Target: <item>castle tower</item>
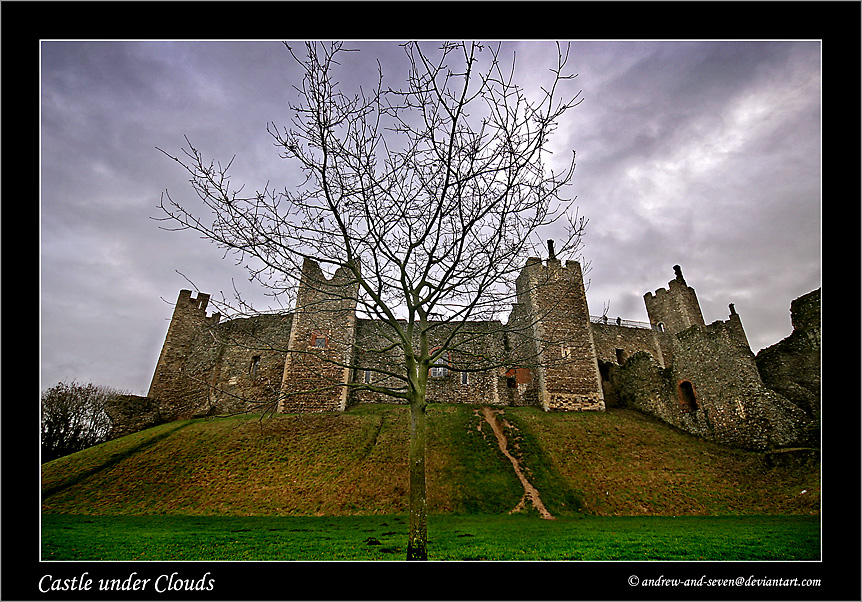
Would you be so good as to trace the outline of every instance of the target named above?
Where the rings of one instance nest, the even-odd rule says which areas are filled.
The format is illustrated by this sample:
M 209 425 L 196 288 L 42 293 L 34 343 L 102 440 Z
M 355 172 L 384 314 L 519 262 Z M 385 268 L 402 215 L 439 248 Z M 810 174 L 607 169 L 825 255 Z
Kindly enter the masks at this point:
M 303 265 L 284 368 L 279 405 L 279 412 L 306 412 L 343 411 L 347 408 L 348 390 L 345 384 L 349 382 L 355 338 L 358 284 L 348 268 L 339 268 L 331 279 L 327 278 L 316 261 L 306 258 Z
M 595 345 L 589 319 L 589 314 L 581 266 L 577 261 L 566 261 L 564 265 L 554 254 L 552 242 L 549 240 L 549 258 L 544 265 L 539 258 L 529 258 L 517 281 L 519 321 L 530 325 L 532 341 L 529 345 L 535 355 L 532 379 L 540 403 L 545 410 L 605 410 Z
M 655 329 L 665 332 L 678 333 L 694 325 L 705 325 L 702 313 L 694 289 L 688 286 L 683 278 L 680 266 L 676 265 L 674 269 L 676 278 L 669 282 L 669 289 L 659 288 L 655 294 L 648 292 L 643 296 L 650 322 Z
M 729 313 L 730 311 L 728 322 L 736 339 L 738 339 L 740 343 L 745 345 L 746 348 L 750 349 L 750 345 L 739 315 L 736 311 L 733 303 L 729 303 Z
M 190 417 L 196 406 L 206 404 L 206 398 L 197 399 L 198 387 L 183 374 L 187 356 L 195 336 L 201 328 L 211 327 L 219 323 L 220 313 L 214 313 L 208 318 L 205 312 L 211 295 L 200 293 L 193 299 L 190 290 L 181 290 L 177 300 L 159 359 L 157 363 L 147 397 L 160 400 L 162 412 L 167 414 L 165 418 L 171 420 Z

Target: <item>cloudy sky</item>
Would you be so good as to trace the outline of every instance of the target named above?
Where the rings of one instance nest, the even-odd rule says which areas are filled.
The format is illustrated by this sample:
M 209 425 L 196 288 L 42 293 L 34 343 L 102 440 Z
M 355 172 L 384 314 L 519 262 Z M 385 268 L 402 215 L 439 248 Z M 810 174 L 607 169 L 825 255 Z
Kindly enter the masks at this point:
M 572 43 L 570 62 L 584 101 L 566 115 L 552 144 L 557 152 L 577 151 L 577 167 L 571 188 L 581 212 L 589 221 L 582 255 L 590 264 L 588 298 L 591 313 L 598 316 L 609 303 L 608 316 L 646 322 L 643 294 L 667 285 L 679 263 L 688 283 L 696 289 L 706 322 L 728 319 L 728 303 L 735 303 L 755 352 L 790 335 L 789 302 L 821 285 L 821 44 L 816 41 L 592 41 Z M 179 153 L 186 135 L 209 159 L 226 161 L 235 155 L 234 178 L 256 189 L 267 181 L 290 186 L 295 173 L 279 158 L 265 127 L 270 122 L 287 125 L 297 72 L 281 42 L 43 41 L 41 45 L 41 389 L 63 381 L 92 382 L 146 395 L 178 291 L 193 282 L 202 292 L 230 295 L 234 285 L 264 310 L 265 301 L 230 258 L 192 232 L 168 232 L 156 220 L 160 195 L 166 189 L 179 200 L 194 198 L 181 169 L 155 148 Z M 404 71 L 397 42 L 357 42 L 340 80 L 347 85 L 373 82 L 378 58 L 392 87 L 402 84 Z M 506 42 L 505 51 L 515 51 L 526 83 L 549 66 L 554 46 L 545 42 Z

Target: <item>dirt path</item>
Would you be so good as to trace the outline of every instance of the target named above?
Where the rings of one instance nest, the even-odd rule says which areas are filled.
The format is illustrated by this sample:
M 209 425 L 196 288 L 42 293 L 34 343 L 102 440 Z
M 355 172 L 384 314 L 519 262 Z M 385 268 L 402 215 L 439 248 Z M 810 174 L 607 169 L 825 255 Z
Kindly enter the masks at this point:
M 521 511 L 525 506 L 527 498 L 538 511 L 542 518 L 552 520 L 556 518 L 548 512 L 541 500 L 538 492 L 528 481 L 523 472 L 517 459 L 507 451 L 508 443 L 500 423 L 498 422 L 496 414 L 502 414 L 503 410 L 494 410 L 487 406 L 483 406 L 482 410 L 485 419 L 491 427 L 497 439 L 500 450 L 511 462 L 515 472 L 522 484 L 524 489 L 524 494 L 516 507 L 510 511 L 510 514 Z

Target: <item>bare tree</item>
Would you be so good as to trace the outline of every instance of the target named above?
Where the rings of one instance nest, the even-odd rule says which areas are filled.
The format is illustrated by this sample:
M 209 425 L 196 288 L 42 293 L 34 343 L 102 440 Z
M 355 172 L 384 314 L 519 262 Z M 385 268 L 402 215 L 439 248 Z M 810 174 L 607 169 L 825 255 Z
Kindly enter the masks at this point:
M 41 459 L 43 463 L 87 448 L 107 440 L 111 432 L 112 422 L 105 410 L 107 401 L 125 393 L 108 387 L 91 384 L 83 385 L 75 382 L 67 383 L 61 382 L 41 393 Z
M 325 305 L 332 311 L 355 311 L 374 320 L 379 347 L 362 354 L 362 365 L 344 344 L 345 354 L 320 353 L 318 359 L 344 369 L 365 371 L 372 377 L 353 380 L 333 377 L 332 386 L 375 392 L 403 400 L 410 406 L 410 525 L 407 559 L 426 559 L 427 519 L 425 494 L 426 394 L 430 371 L 440 368 L 479 372 L 504 364 L 504 359 L 476 344 L 503 331 L 501 318 L 516 301 L 514 283 L 527 257 L 536 255 L 545 228 L 555 226 L 559 254 L 577 252 L 585 223 L 565 193 L 575 167 L 573 152 L 557 170 L 552 165 L 548 143 L 564 113 L 579 103 L 580 92 L 564 94 L 572 75 L 565 71 L 569 51 L 559 46 L 544 83 L 533 100 L 514 80 L 514 56 L 506 67 L 499 48 L 475 43 L 443 43 L 431 53 L 415 42 L 402 45 L 410 68 L 404 88 L 384 87 L 381 67 L 373 87 L 351 95 L 339 89 L 335 73 L 346 50 L 341 43 L 307 43 L 303 52 L 285 45 L 304 73 L 289 127 L 267 126 L 282 157 L 298 164 L 305 177 L 297 186 L 276 191 L 268 185 L 250 195 L 231 185 L 228 164 L 207 161 L 189 141 L 182 158 L 169 155 L 186 169 L 209 218 L 163 194 L 160 206 L 175 228 L 196 230 L 236 256 L 271 294 L 280 299 L 303 287 L 345 304 Z M 315 279 L 302 269 L 307 259 L 318 263 L 324 273 Z M 332 273 L 338 274 L 342 285 L 333 286 Z

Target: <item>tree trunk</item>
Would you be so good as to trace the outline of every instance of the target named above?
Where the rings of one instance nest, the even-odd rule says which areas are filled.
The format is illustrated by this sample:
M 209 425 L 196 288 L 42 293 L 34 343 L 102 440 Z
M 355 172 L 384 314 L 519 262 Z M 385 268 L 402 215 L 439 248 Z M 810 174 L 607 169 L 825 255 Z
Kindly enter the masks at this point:
M 426 406 L 424 395 L 416 395 L 422 398 L 411 400 L 410 407 L 410 424 L 409 469 L 410 488 L 409 492 L 410 516 L 407 555 L 407 560 L 427 560 L 427 517 L 425 465 L 426 461 Z

